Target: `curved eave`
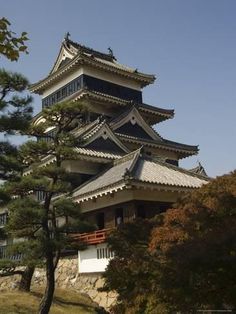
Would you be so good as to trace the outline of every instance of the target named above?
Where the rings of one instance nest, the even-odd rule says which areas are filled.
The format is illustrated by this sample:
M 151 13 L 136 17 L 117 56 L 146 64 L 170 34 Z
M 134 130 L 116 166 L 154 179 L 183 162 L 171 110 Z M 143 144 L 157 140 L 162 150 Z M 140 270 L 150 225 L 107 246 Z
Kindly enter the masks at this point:
M 107 103 L 110 104 L 119 105 L 120 107 L 124 107 L 130 105 L 131 103 L 130 101 L 122 99 L 117 97 L 102 93 L 86 89 L 82 89 L 84 90 L 79 91 L 79 93 L 75 95 L 71 95 L 71 98 L 75 96 L 75 100 L 80 99 L 83 97 L 87 97 L 92 99 L 98 101 L 102 102 L 103 104 Z M 149 105 L 137 104 L 137 108 L 144 114 L 149 115 L 152 120 L 152 125 L 154 124 L 174 117 L 174 110 L 163 109 Z
M 32 124 L 36 124 L 39 123 L 42 118 L 42 111 L 41 111 L 33 117 L 31 122 Z
M 72 196 L 73 200 L 78 203 L 81 203 L 102 197 L 104 196 L 113 194 L 123 190 L 138 189 L 148 189 L 148 190 L 165 192 L 166 191 L 170 192 L 187 193 L 192 190 L 197 188 L 199 187 L 193 186 L 181 185 L 167 184 L 148 182 L 143 181 L 135 179 L 131 179 L 127 182 L 124 180 L 114 183 L 116 184 L 106 186 L 100 189 L 94 190 L 90 192 L 75 196 Z
M 134 72 L 123 69 L 111 64 L 106 64 L 96 59 L 80 54 L 79 54 L 68 63 L 63 66 L 55 72 L 49 75 L 44 79 L 36 83 L 31 85 L 29 88 L 30 91 L 35 93 L 39 93 L 39 94 L 43 92 L 45 88 L 50 86 L 60 79 L 64 74 L 69 72 L 73 70 L 76 66 L 81 65 L 87 65 L 104 70 L 108 72 L 111 72 L 124 77 L 132 79 L 138 81 L 141 85 L 143 87 L 152 83 L 155 81 L 155 76 L 133 71 Z
M 139 104 L 138 106 L 141 111 L 146 112 L 151 114 L 155 114 L 158 113 L 158 115 L 164 117 L 162 118 L 168 119 L 173 118 L 175 113 L 174 110 L 175 109 L 164 109 L 159 107 L 155 107 L 147 104 L 141 103 L 143 104 Z
M 192 146 L 184 145 L 184 143 L 182 147 L 175 147 L 169 144 L 167 144 L 164 142 L 157 143 L 153 141 L 150 140 L 137 138 L 123 134 L 119 133 L 116 133 L 119 138 L 124 141 L 138 144 L 146 146 L 158 148 L 176 152 L 180 154 L 182 158 L 194 155 L 196 155 L 198 152 L 199 151 L 198 146 Z

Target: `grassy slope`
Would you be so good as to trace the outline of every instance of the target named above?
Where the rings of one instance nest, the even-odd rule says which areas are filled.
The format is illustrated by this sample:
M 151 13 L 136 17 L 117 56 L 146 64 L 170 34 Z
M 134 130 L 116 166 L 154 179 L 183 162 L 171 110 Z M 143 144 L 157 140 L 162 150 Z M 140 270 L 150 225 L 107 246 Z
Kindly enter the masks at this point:
M 34 291 L 30 293 L 24 293 L 16 291 L 14 292 L 0 292 L 0 314 L 37 314 L 38 306 L 42 295 L 42 291 Z M 70 291 L 66 290 L 58 289 L 55 294 L 53 305 L 51 308 L 50 314 L 93 314 L 97 313 L 94 305 L 90 299 L 77 293 Z

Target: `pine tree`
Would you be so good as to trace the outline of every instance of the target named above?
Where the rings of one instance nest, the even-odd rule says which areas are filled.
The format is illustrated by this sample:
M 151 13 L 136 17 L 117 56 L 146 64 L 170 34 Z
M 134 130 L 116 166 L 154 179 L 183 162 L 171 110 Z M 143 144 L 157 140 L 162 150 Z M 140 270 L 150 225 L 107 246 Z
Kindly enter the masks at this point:
M 37 141 L 30 141 L 26 143 L 21 147 L 20 152 L 22 158 L 29 168 L 20 181 L 10 183 L 6 185 L 6 190 L 14 195 L 15 199 L 10 202 L 9 207 L 11 213 L 9 217 L 8 228 L 14 237 L 23 238 L 28 240 L 17 244 L 16 249 L 23 254 L 23 259 L 27 262 L 32 259 L 35 262 L 41 261 L 45 265 L 46 273 L 46 287 L 44 295 L 40 305 L 39 313 L 44 314 L 49 312 L 53 297 L 55 285 L 55 270 L 62 251 L 69 245 L 70 241 L 67 235 L 71 228 L 76 229 L 82 232 L 88 231 L 89 226 L 83 221 L 77 204 L 72 202 L 70 198 L 70 191 L 74 188 L 73 183 L 76 182 L 77 174 L 68 173 L 64 166 L 65 161 L 77 159 L 77 154 L 74 149 L 76 143 L 76 139 L 71 132 L 78 124 L 82 123 L 85 113 L 84 104 L 74 102 L 56 104 L 49 108 L 44 109 L 41 115 L 41 123 L 33 124 L 31 128 L 31 134 L 37 138 Z M 34 197 L 35 194 L 40 194 L 43 198 L 38 201 Z
M 17 147 L 13 145 L 5 139 L 7 135 L 22 134 L 26 133 L 30 123 L 32 111 L 32 97 L 28 95 L 25 95 L 29 82 L 24 76 L 18 73 L 7 72 L 3 69 L 0 69 L 0 132 L 3 138 L 0 142 L 0 180 L 9 181 L 18 179 L 23 169 L 23 165 L 20 160 Z M 25 270 L 21 270 L 17 269 L 19 262 L 8 258 L 0 260 L 1 277 L 18 274 L 21 274 L 20 289 L 25 290 L 29 290 L 31 279 L 34 269 L 30 264 L 26 266 Z M 1 186 L 0 193 L 0 207 L 4 206 L 11 198 L 11 194 L 7 193 Z M 0 238 L 7 238 L 6 230 L 1 229 L 1 233 Z
M 28 80 L 22 75 L 18 73 L 7 72 L 3 69 L 0 69 L 0 133 L 4 136 L 18 134 L 24 134 L 29 126 L 32 115 L 32 97 L 28 95 L 25 96 L 25 92 L 29 84 Z M 8 141 L 0 141 L 0 180 L 7 180 L 15 176 L 22 168 L 22 167 L 17 158 L 17 148 L 10 144 Z

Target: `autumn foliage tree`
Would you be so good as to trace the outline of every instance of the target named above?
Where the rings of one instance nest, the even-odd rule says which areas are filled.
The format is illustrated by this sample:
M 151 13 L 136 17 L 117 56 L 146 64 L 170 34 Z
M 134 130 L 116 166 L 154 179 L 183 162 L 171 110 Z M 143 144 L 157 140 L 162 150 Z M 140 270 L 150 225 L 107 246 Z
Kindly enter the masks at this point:
M 148 220 L 137 219 L 136 221 L 121 225 L 111 233 L 108 239 L 108 242 L 115 256 L 110 262 L 104 274 L 105 282 L 105 287 L 101 290 L 110 291 L 116 291 L 118 294 L 117 304 L 113 308 L 113 313 L 120 314 L 124 313 L 135 314 L 145 314 L 148 307 L 150 311 L 158 308 L 152 306 L 155 299 L 155 294 L 152 287 L 158 267 L 157 263 L 148 250 L 149 238 L 155 222 Z
M 174 208 L 168 210 L 151 221 L 135 221 L 120 228 L 112 234 L 109 242 L 116 255 L 109 265 L 105 273 L 105 290 L 115 290 L 118 294 L 118 303 L 114 308 L 115 313 L 165 314 L 174 313 L 195 313 L 199 310 L 220 310 L 236 308 L 236 179 L 236 171 L 215 179 L 198 189 L 192 192 L 178 202 Z
M 0 55 L 4 56 L 8 59 L 12 61 L 17 61 L 20 55 L 20 53 L 28 53 L 26 44 L 24 43 L 28 40 L 27 33 L 23 31 L 20 35 L 16 35 L 16 33 L 10 29 L 11 24 L 9 20 L 7 18 L 3 17 L 1 18 L 0 19 Z
M 161 270 L 158 285 L 160 289 L 160 300 L 164 301 L 174 309 L 179 310 L 183 313 L 194 313 L 200 309 L 212 309 L 219 310 L 236 308 L 236 192 L 236 171 L 229 174 L 219 177 L 190 194 L 179 202 L 174 209 L 170 209 L 163 215 L 161 224 L 153 230 L 150 245 L 150 249 L 156 259 L 160 260 Z

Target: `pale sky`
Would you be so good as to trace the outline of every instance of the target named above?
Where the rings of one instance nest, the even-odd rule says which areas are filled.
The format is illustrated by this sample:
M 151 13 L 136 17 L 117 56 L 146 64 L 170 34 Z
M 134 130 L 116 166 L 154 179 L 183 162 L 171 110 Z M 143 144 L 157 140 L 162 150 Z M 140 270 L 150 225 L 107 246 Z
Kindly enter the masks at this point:
M 236 169 L 236 141 L 236 25 L 236 0 L 148 0 L 144 1 L 132 0 L 121 0 L 117 1 L 105 0 L 46 0 L 35 1 L 25 0 L 0 0 L 1 16 L 7 17 L 12 23 L 12 29 L 18 33 L 22 31 L 27 31 L 30 39 L 29 44 L 29 55 L 21 57 L 19 61 L 12 63 L 2 57 L 0 59 L 0 67 L 21 72 L 33 83 L 45 77 L 49 72 L 55 60 L 65 33 L 69 31 L 73 40 L 101 51 L 107 51 L 108 46 L 112 48 L 119 62 L 157 76 L 156 82 L 143 90 L 143 96 L 144 102 L 161 107 L 175 109 L 175 117 L 156 126 L 157 131 L 165 138 L 191 145 L 199 145 L 200 151 L 198 156 L 187 158 L 181 161 L 181 166 L 188 168 L 196 166 L 197 160 L 201 162 L 210 176 L 220 175 Z M 40 110 L 40 98 L 35 96 L 35 114 Z

